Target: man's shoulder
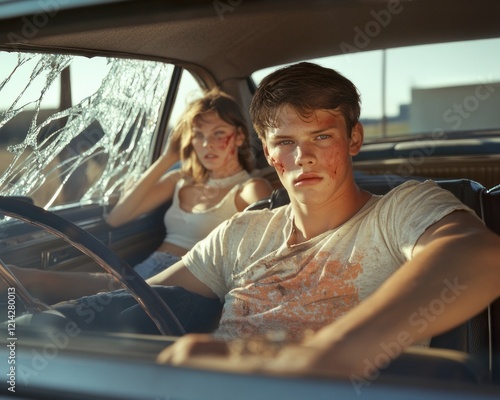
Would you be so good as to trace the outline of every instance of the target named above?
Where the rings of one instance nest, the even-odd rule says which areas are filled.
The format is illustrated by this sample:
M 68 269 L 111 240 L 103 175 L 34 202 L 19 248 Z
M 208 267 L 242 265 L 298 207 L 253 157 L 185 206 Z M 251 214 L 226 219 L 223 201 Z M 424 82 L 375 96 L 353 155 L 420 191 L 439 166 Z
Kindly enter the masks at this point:
M 430 180 L 418 181 L 420 180 L 409 180 L 394 188 L 385 195 L 381 197 L 378 207 L 394 207 L 398 208 L 413 207 L 414 209 L 421 208 L 425 208 L 430 209 L 434 207 L 451 207 L 464 206 L 462 202 L 450 191 L 443 188 L 434 181 Z
M 402 193 L 406 194 L 416 192 L 420 193 L 425 192 L 437 190 L 439 191 L 443 190 L 434 181 L 430 180 L 425 180 L 421 181 L 419 180 L 411 179 L 397 185 L 393 188 L 386 194 L 382 197 L 389 197 L 401 195 Z

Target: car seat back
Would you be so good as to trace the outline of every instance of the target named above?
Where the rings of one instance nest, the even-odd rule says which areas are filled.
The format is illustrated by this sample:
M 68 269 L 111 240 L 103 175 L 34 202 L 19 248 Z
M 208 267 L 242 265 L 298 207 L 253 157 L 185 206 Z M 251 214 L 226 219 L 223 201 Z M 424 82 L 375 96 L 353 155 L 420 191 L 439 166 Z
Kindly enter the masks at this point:
M 491 356 L 492 360 L 491 365 L 491 377 L 493 382 L 500 384 L 500 299 L 498 299 L 490 305 L 490 318 L 491 340 Z M 486 191 L 483 195 L 483 218 L 487 226 L 498 235 L 500 235 L 500 184 Z

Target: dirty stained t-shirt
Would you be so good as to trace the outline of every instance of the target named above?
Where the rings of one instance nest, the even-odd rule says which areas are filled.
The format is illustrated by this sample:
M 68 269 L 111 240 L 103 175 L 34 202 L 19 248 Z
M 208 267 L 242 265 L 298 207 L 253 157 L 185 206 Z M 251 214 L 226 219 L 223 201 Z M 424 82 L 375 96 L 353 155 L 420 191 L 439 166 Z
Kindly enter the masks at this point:
M 196 245 L 183 259 L 188 269 L 211 289 L 224 303 L 223 314 L 216 335 L 227 339 L 286 332 L 288 339 L 301 339 L 305 332 L 317 330 L 338 318 L 372 293 L 400 266 L 411 258 L 414 246 L 425 229 L 452 211 L 467 208 L 452 194 L 430 181 L 424 182 L 408 181 L 384 196 L 374 196 L 347 223 L 298 245 L 290 247 L 286 244 L 293 227 L 293 213 L 290 205 L 271 210 L 248 211 L 238 214 L 218 227 L 204 240 Z

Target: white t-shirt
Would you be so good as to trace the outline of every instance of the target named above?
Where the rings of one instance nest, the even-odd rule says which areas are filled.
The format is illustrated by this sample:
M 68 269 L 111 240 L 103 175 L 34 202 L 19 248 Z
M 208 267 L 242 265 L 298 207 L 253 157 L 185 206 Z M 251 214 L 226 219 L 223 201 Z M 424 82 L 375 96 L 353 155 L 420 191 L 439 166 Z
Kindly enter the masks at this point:
M 171 205 L 164 215 L 164 223 L 167 231 L 164 240 L 165 241 L 190 250 L 197 242 L 205 238 L 218 225 L 238 212 L 236 205 L 236 196 L 245 182 L 251 179 L 250 174 L 245 170 L 242 171 L 228 178 L 217 179 L 212 179 L 212 181 L 227 181 L 227 187 L 232 187 L 224 197 L 215 205 L 206 210 L 201 211 L 189 212 L 182 209 L 180 205 L 179 192 L 187 183 L 185 179 L 180 179 L 176 186 Z M 211 187 L 208 182 L 202 194 L 208 197 L 212 195 L 218 195 L 219 187 Z
M 384 196 L 374 196 L 348 221 L 337 228 L 290 248 L 286 244 L 292 229 L 292 209 L 290 205 L 271 210 L 249 211 L 237 214 L 214 230 L 207 238 L 195 246 L 183 259 L 188 269 L 211 289 L 224 303 L 223 314 L 216 335 L 227 339 L 286 332 L 288 339 L 301 339 L 306 331 L 315 331 L 335 320 L 375 291 L 395 270 L 412 257 L 413 248 L 425 229 L 454 210 L 465 209 L 473 213 L 452 194 L 430 181 L 422 183 L 410 181 L 399 186 Z

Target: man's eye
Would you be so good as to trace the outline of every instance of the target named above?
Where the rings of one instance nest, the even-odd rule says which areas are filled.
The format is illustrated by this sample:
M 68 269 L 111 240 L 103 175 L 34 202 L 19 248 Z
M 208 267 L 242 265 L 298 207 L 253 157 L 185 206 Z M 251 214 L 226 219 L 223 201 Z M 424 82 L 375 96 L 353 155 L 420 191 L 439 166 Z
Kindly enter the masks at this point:
M 276 145 L 281 146 L 285 145 L 289 145 L 293 143 L 293 141 L 289 140 L 281 140 L 276 143 Z
M 319 140 L 323 140 L 327 139 L 331 137 L 331 135 L 325 134 L 321 134 L 317 136 L 316 139 Z

